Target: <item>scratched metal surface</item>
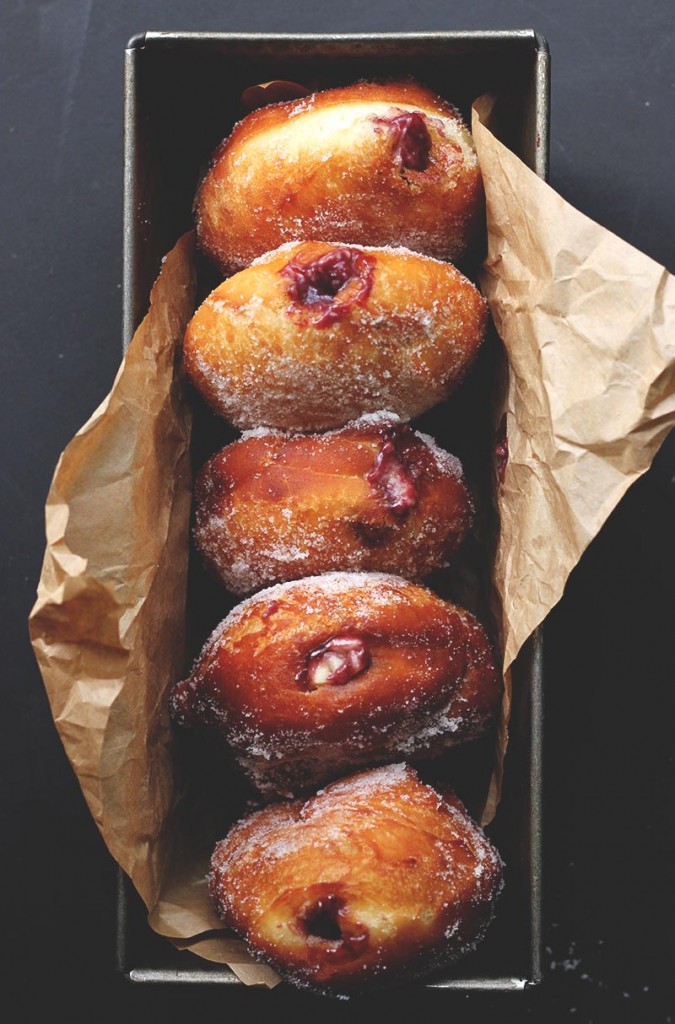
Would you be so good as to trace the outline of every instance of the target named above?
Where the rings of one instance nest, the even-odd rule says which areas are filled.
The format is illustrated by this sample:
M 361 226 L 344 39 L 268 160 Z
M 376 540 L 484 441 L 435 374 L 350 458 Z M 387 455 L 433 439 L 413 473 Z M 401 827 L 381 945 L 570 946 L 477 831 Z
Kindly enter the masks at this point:
M 27 641 L 25 624 L 42 555 L 43 500 L 58 452 L 105 394 L 117 365 L 121 330 L 122 236 L 122 53 L 128 37 L 149 28 L 244 31 L 393 31 L 534 26 L 548 38 L 553 54 L 551 183 L 578 207 L 675 271 L 675 134 L 673 130 L 673 3 L 652 0 L 638 6 L 612 2 L 488 0 L 484 3 L 384 0 L 370 6 L 354 0 L 290 7 L 269 1 L 161 0 L 50 0 L 4 0 L 0 8 L 0 283 L 2 306 L 0 467 L 2 494 L 3 713 L 0 752 L 0 816 L 5 996 L 15 986 L 22 1000 L 14 1019 L 35 1020 L 37 999 L 71 1009 L 72 1019 L 129 1020 L 194 1013 L 194 992 L 128 985 L 114 970 L 115 873 L 59 745 Z M 675 446 L 671 437 L 648 474 L 628 494 L 574 572 L 565 596 L 547 622 L 544 945 L 545 981 L 538 991 L 515 996 L 432 992 L 412 1005 L 400 996 L 365 1002 L 364 1008 L 400 1019 L 422 1011 L 467 1020 L 501 1019 L 665 1022 L 672 1011 L 671 971 L 674 826 L 672 639 Z M 223 993 L 209 990 L 199 993 L 199 1016 L 225 1012 Z M 246 1013 L 278 1012 L 280 1006 L 263 993 L 247 993 Z M 297 996 L 282 1005 L 307 1020 L 317 1004 Z M 320 1004 L 322 1016 L 339 1016 L 344 1007 Z M 234 1001 L 226 1012 L 240 1017 L 244 1003 Z

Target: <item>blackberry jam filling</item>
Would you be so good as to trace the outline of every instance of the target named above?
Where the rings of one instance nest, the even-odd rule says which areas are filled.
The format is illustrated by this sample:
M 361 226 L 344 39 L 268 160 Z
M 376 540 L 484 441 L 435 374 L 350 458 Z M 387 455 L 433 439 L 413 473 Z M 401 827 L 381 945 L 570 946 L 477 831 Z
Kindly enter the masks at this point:
M 386 507 L 396 516 L 401 518 L 407 515 L 409 511 L 417 505 L 419 495 L 414 472 L 403 458 L 403 444 L 405 436 L 410 433 L 407 427 L 392 431 L 384 441 L 371 469 L 366 476 L 367 481 L 379 492 Z
M 308 689 L 315 690 L 325 685 L 343 685 L 362 673 L 370 666 L 371 661 L 369 652 L 363 640 L 359 637 L 351 635 L 334 636 L 320 647 L 309 653 L 304 680 Z
M 369 255 L 347 247 L 343 247 L 331 251 L 311 261 L 305 261 L 300 257 L 295 257 L 278 272 L 289 281 L 287 292 L 292 301 L 300 305 L 315 307 L 320 314 L 314 326 L 327 326 L 346 316 L 353 305 L 366 299 L 371 291 L 374 263 L 374 259 Z
M 380 117 L 376 119 L 377 123 L 386 126 L 392 135 L 394 143 L 394 155 L 403 168 L 418 171 L 425 171 L 430 164 L 431 139 L 424 116 L 420 113 L 415 111 L 404 111 L 389 117 Z

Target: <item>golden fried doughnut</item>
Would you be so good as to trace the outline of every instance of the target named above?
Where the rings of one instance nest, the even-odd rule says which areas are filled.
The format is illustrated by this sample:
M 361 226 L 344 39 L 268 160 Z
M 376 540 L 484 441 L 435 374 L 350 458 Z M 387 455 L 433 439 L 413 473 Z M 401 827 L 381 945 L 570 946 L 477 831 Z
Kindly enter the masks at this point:
M 269 794 L 298 793 L 354 768 L 403 757 L 407 759 L 434 756 L 451 746 L 485 734 L 492 724 L 502 690 L 491 645 L 482 626 L 469 612 L 441 599 L 429 590 L 391 575 L 338 573 L 271 587 L 238 606 L 213 633 L 188 678 L 174 687 L 170 700 L 172 718 L 180 724 L 208 726 L 228 742 L 240 766 L 259 791 Z
M 259 255 L 288 241 L 329 238 L 337 242 L 373 245 L 402 245 L 438 258 L 456 261 L 464 252 L 482 216 L 484 194 L 473 141 L 458 112 L 443 99 L 412 81 L 383 84 L 363 83 L 312 94 L 308 97 L 264 107 L 243 119 L 214 154 L 210 168 L 199 189 L 196 208 L 198 238 L 203 249 L 226 274 L 243 268 Z
M 367 771 L 335 783 L 308 800 L 272 805 L 241 820 L 214 849 L 208 885 L 218 913 L 243 939 L 254 956 L 269 962 L 293 984 L 329 994 L 352 994 L 369 988 L 402 983 L 459 959 L 475 947 L 487 930 L 502 883 L 500 856 L 454 795 L 439 795 L 403 763 Z
M 447 564 L 472 524 L 472 503 L 458 459 L 436 446 L 432 438 L 415 432 L 389 414 L 369 415 L 339 430 L 320 435 L 294 435 L 254 431 L 223 449 L 203 467 L 195 485 L 195 544 L 207 563 L 233 593 L 243 595 L 270 584 L 331 571 L 355 569 L 383 571 L 418 579 Z
M 453 267 L 403 249 L 368 249 L 322 242 L 302 242 L 275 250 L 216 288 L 195 313 L 184 338 L 184 359 L 188 377 L 214 410 L 240 428 L 266 426 L 299 431 L 319 430 L 340 426 L 363 413 L 387 407 L 408 420 L 444 399 L 466 372 L 482 341 L 487 321 L 486 303 L 474 285 Z

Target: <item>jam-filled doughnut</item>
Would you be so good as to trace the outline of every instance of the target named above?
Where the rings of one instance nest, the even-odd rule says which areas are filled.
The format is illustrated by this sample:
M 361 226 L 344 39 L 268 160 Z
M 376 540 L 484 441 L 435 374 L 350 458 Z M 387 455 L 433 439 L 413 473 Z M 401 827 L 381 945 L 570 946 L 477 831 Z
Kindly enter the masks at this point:
M 464 253 L 483 214 L 483 188 L 473 141 L 458 112 L 439 96 L 411 81 L 383 84 L 363 83 L 316 93 L 300 99 L 268 106 L 245 117 L 221 144 L 199 189 L 196 207 L 198 238 L 202 247 L 225 274 L 244 268 L 257 256 L 287 241 L 329 238 L 338 242 L 374 245 L 402 245 L 438 258 L 456 261 Z
M 340 426 L 363 413 L 387 407 L 408 420 L 444 399 L 468 369 L 483 339 L 487 317 L 486 303 L 473 284 L 453 267 L 401 249 L 369 249 L 307 241 L 276 250 L 217 287 L 195 313 L 184 339 L 185 368 L 194 385 L 215 411 L 240 428 L 266 426 L 299 431 L 319 430 Z
M 436 596 L 432 591 L 390 575 L 339 573 L 271 587 L 238 606 L 213 633 L 188 678 L 175 686 L 170 699 L 172 718 L 180 724 L 208 726 L 227 741 L 242 769 L 258 790 L 266 794 L 295 794 L 353 768 L 389 760 L 426 758 L 484 734 L 492 724 L 502 692 L 492 647 L 483 628 L 472 614 Z
M 208 885 L 218 913 L 243 939 L 254 956 L 267 961 L 294 984 L 331 995 L 358 993 L 364 989 L 402 983 L 461 958 L 478 944 L 489 925 L 502 884 L 500 856 L 454 794 L 441 795 L 422 782 L 408 765 L 396 764 L 368 771 L 338 781 L 308 800 L 274 804 L 241 820 L 214 849 Z
M 365 417 L 339 430 L 320 435 L 289 435 L 255 430 L 218 452 L 203 468 L 196 481 L 194 540 L 204 559 L 232 593 L 244 595 L 266 585 L 330 571 L 355 569 L 393 572 L 417 580 L 449 562 L 472 523 L 472 501 L 458 460 L 435 444 L 431 438 L 413 431 L 388 413 Z

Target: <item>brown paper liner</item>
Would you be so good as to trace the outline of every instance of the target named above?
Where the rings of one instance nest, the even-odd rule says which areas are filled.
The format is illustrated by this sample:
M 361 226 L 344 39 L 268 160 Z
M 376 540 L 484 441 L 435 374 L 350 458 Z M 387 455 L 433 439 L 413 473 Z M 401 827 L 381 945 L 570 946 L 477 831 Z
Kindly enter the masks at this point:
M 495 574 L 504 612 L 505 668 L 512 664 L 522 645 L 561 597 L 568 575 L 630 485 L 648 469 L 657 450 L 675 423 L 675 278 L 661 266 L 569 205 L 493 136 L 482 122 L 490 108 L 484 97 L 474 105 L 473 132 L 485 181 L 489 242 L 481 284 L 509 358 L 510 370 L 506 408 L 509 456 L 499 503 L 501 530 Z
M 253 962 L 239 941 L 213 934 L 219 925 L 205 889 L 208 841 L 213 823 L 186 804 L 173 774 L 165 690 L 182 674 L 191 480 L 189 466 L 190 419 L 177 362 L 178 345 L 194 306 L 193 242 L 185 235 L 167 257 L 152 293 L 150 310 L 136 334 L 109 396 L 61 455 L 47 502 L 47 549 L 31 624 L 32 638 L 59 733 L 105 842 L 148 906 L 151 926 L 181 947 L 230 967 L 245 983 L 272 986 L 279 980 L 271 969 Z M 675 419 L 675 283 L 665 270 L 569 206 L 492 136 L 485 124 L 490 105 L 480 100 L 474 110 L 473 130 L 486 185 L 488 250 L 482 282 L 511 366 L 505 403 L 509 458 L 498 500 L 501 525 L 494 580 L 501 610 L 507 689 L 498 741 L 497 764 L 484 817 L 489 821 L 499 801 L 510 705 L 509 668 L 523 644 L 560 597 L 570 571 L 627 488 L 647 467 Z
M 523 644 L 560 599 L 569 574 L 630 485 L 646 470 L 675 421 L 675 279 L 664 268 L 569 205 L 492 135 L 488 128 L 493 100 L 484 96 L 474 104 L 472 128 L 485 183 L 489 248 L 480 282 L 509 359 L 510 373 L 505 407 L 509 455 L 498 503 L 501 528 L 495 563 L 495 584 L 501 599 L 505 673 L 508 686 L 509 670 Z M 508 741 L 508 698 L 500 722 L 497 766 L 482 820 L 491 821 L 499 799 L 503 761 Z
M 173 796 L 169 724 L 165 698 L 166 685 L 183 670 L 185 601 L 191 485 L 189 451 L 191 418 L 176 370 L 178 345 L 194 307 L 193 241 L 190 235 L 183 237 L 166 259 L 150 298 L 150 311 L 140 326 L 117 375 L 111 392 L 67 447 L 57 465 L 46 507 L 47 550 L 29 629 L 58 730 L 91 811 L 113 856 L 129 875 L 146 904 L 153 907 L 158 897 L 172 844 L 167 822 Z

